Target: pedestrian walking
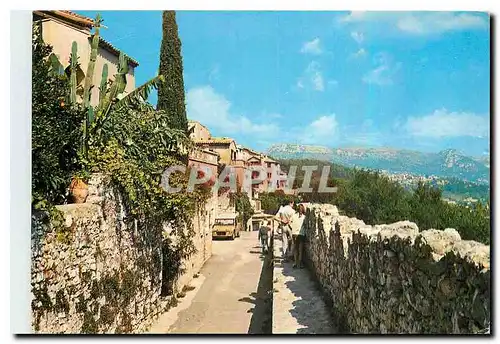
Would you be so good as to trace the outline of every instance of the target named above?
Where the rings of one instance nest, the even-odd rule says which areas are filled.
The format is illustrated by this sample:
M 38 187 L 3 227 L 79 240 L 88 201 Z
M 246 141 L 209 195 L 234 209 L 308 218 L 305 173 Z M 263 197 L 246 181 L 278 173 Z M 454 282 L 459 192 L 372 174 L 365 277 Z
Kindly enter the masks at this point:
M 306 233 L 305 222 L 305 205 L 299 203 L 298 212 L 292 216 L 290 223 L 292 234 L 292 241 L 294 261 L 293 268 L 303 268 L 303 254 L 305 238 Z
M 284 204 L 278 213 L 277 217 L 281 224 L 282 240 L 282 257 L 285 262 L 290 258 L 291 253 L 292 239 L 292 235 L 290 225 L 290 220 L 295 213 L 295 211 L 293 208 L 294 202 L 295 201 L 291 200 Z
M 261 226 L 260 226 L 258 235 L 261 245 L 262 249 L 262 253 L 265 254 L 268 252 L 269 248 L 269 233 L 271 232 L 271 228 L 269 226 L 268 221 L 263 221 Z

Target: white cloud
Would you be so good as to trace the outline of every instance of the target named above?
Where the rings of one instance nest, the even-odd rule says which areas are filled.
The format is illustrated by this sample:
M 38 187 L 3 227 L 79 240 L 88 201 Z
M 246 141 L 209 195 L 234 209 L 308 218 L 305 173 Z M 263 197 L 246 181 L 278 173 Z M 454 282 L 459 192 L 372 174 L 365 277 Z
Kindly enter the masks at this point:
M 412 117 L 408 118 L 404 126 L 407 132 L 414 136 L 436 138 L 469 136 L 479 138 L 488 137 L 490 129 L 489 118 L 487 115 L 480 115 L 472 113 L 460 112 L 449 112 L 444 108 L 439 110 L 435 110 L 432 114 L 421 117 Z
M 320 44 L 320 38 L 316 38 L 311 41 L 307 42 L 304 43 L 301 49 L 301 53 L 311 54 L 315 55 L 319 55 L 323 52 L 322 51 Z
M 486 28 L 488 27 L 488 21 L 483 17 L 467 13 L 439 12 L 433 12 L 429 14 L 420 16 L 414 15 L 409 15 L 402 18 L 397 21 L 397 27 L 402 31 L 414 34 L 428 34 L 467 29 Z
M 367 53 L 365 49 L 364 48 L 360 48 L 357 52 L 352 54 L 352 57 L 355 58 L 360 58 L 366 56 Z
M 363 33 L 354 31 L 352 32 L 351 33 L 351 37 L 359 44 L 363 42 L 364 41 L 364 37 Z
M 301 88 L 305 88 L 307 86 L 313 88 L 314 90 L 322 92 L 325 88 L 323 75 L 320 69 L 320 65 L 316 61 L 312 61 L 307 67 L 302 76 L 297 82 L 297 87 Z
M 367 12 L 365 11 L 351 11 L 349 14 L 340 18 L 340 22 L 354 22 L 361 21 L 365 19 L 366 19 Z
M 449 31 L 456 31 L 470 29 L 489 29 L 489 19 L 485 16 L 470 12 L 470 13 L 434 11 L 435 12 L 353 12 L 339 19 L 339 23 L 355 24 L 359 25 L 373 23 L 383 25 L 389 29 L 395 30 L 402 33 L 417 35 L 423 35 L 438 34 Z
M 270 136 L 279 133 L 279 127 L 273 123 L 253 123 L 248 117 L 232 113 L 231 110 L 231 103 L 222 94 L 218 94 L 211 86 L 202 86 L 190 89 L 187 93 L 187 113 L 189 118 L 198 121 L 212 129 L 216 129 L 225 135 L 231 135 L 235 133 L 252 134 L 263 136 Z
M 364 75 L 362 79 L 364 83 L 380 85 L 378 86 L 392 85 L 394 81 L 393 79 L 399 71 L 401 67 L 401 62 L 394 63 L 389 55 L 385 53 L 380 53 L 375 56 L 375 61 L 376 67 Z
M 315 72 L 314 76 L 313 74 L 311 81 L 312 80 L 314 87 L 315 90 L 320 91 L 324 91 L 324 83 L 323 78 L 320 72 Z
M 306 128 L 302 130 L 301 134 L 299 137 L 300 141 L 305 144 L 324 144 L 329 143 L 336 139 L 338 134 L 338 123 L 335 114 L 325 115 L 321 116 L 309 124 Z

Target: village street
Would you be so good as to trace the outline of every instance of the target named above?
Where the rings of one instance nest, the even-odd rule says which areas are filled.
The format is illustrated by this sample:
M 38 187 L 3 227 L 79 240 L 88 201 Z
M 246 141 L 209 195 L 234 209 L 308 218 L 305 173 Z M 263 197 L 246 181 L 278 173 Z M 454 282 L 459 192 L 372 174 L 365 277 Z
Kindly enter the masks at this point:
M 335 333 L 330 323 L 330 318 L 320 293 L 306 269 L 295 270 L 275 259 L 274 276 L 270 258 L 260 254 L 260 248 L 257 241 L 257 231 L 253 232 L 241 232 L 241 237 L 233 241 L 214 241 L 212 255 L 200 272 L 200 276 L 192 281 L 191 285 L 194 289 L 188 292 L 184 298 L 180 299 L 180 304 L 161 316 L 148 333 L 181 333 L 188 334 L 199 333 L 252 334 Z M 279 257 L 280 240 L 274 240 L 274 256 Z
M 264 258 L 260 253 L 257 232 L 241 232 L 241 236 L 233 241 L 229 240 L 213 240 L 212 256 L 206 263 L 200 272 L 200 276 L 192 280 L 191 285 L 194 289 L 186 293 L 185 297 L 180 300 L 179 305 L 160 317 L 157 323 L 150 329 L 150 333 L 238 333 L 242 334 L 251 333 L 271 333 L 271 296 L 267 291 L 271 288 L 272 278 L 271 268 L 263 269 Z

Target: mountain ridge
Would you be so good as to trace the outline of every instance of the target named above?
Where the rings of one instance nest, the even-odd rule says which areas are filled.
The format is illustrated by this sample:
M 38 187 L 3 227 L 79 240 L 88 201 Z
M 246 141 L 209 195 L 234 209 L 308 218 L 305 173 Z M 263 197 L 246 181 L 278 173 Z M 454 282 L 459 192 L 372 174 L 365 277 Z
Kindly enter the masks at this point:
M 276 144 L 269 147 L 266 153 L 276 159 L 317 159 L 340 164 L 350 167 L 366 168 L 377 170 L 383 170 L 393 173 L 405 173 L 428 176 L 433 175 L 441 177 L 454 178 L 469 181 L 489 184 L 490 178 L 490 171 L 489 160 L 484 157 L 471 157 L 458 150 L 450 148 L 436 153 L 422 152 L 414 150 L 386 147 L 374 148 L 352 147 L 336 148 L 317 145 L 285 144 Z

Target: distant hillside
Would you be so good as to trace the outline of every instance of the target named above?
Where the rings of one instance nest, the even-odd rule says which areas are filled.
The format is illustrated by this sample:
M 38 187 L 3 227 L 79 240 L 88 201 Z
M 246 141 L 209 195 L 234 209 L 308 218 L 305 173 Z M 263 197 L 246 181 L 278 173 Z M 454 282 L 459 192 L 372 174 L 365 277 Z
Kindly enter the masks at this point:
M 489 184 L 490 174 L 489 159 L 469 157 L 453 149 L 444 150 L 438 153 L 425 153 L 416 151 L 385 148 L 331 148 L 320 146 L 316 146 L 289 144 L 278 144 L 270 147 L 266 153 L 276 159 L 317 159 L 336 163 L 346 166 L 372 169 L 377 170 L 385 170 L 392 173 L 409 173 L 417 175 L 428 176 L 432 175 Z

